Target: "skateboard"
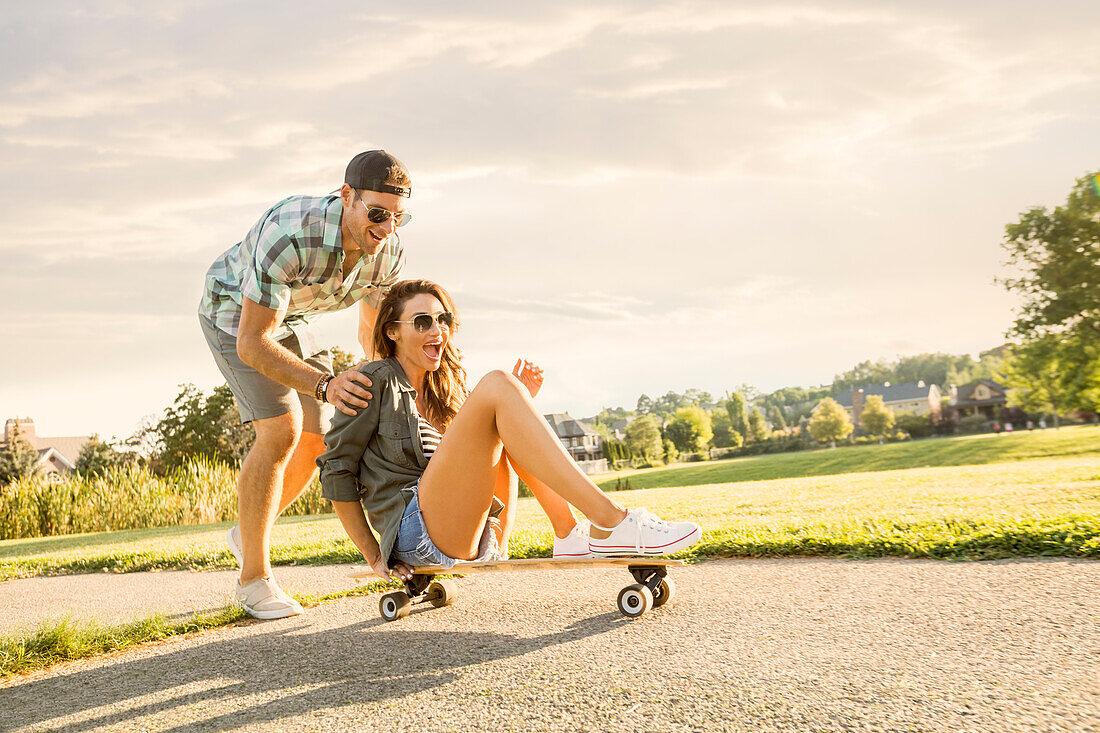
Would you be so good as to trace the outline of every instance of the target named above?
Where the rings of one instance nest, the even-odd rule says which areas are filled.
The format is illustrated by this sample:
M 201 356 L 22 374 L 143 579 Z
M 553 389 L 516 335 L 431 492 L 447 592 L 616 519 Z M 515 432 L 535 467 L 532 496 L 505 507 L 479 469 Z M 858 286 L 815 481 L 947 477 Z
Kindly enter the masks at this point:
M 512 571 L 530 569 L 573 569 L 606 566 L 619 566 L 627 568 L 636 582 L 623 588 L 618 594 L 617 605 L 620 612 L 630 618 L 639 617 L 651 608 L 658 608 L 672 599 L 675 594 L 675 585 L 667 575 L 668 567 L 685 565 L 683 561 L 660 558 L 634 557 L 614 557 L 564 560 L 542 559 L 522 559 L 491 562 L 463 562 L 450 569 L 437 566 L 418 567 L 413 569 L 413 577 L 404 582 L 405 589 L 384 594 L 379 601 L 380 615 L 387 623 L 409 615 L 413 603 L 427 602 L 437 608 L 452 605 L 458 596 L 458 586 L 453 578 L 436 579 L 435 575 L 450 574 L 465 575 L 475 573 Z M 350 577 L 361 580 L 379 577 L 372 572 L 351 573 Z

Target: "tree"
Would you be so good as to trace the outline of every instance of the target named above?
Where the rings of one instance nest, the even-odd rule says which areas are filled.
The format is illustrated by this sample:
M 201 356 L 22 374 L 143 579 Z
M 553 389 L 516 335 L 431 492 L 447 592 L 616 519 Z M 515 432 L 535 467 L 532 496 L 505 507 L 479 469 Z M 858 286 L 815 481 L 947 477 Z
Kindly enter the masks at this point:
M 333 362 L 333 370 L 334 374 L 339 374 L 353 368 L 364 360 L 355 354 L 344 350 L 337 346 L 332 346 L 329 350 L 332 356 Z
M 715 448 L 740 447 L 743 443 L 743 436 L 732 429 L 728 413 L 725 409 L 717 408 L 710 412 L 713 437 L 711 442 Z
M 208 398 L 194 384 L 185 384 L 172 405 L 165 409 L 164 416 L 150 428 L 156 452 L 155 462 L 162 471 L 180 466 L 190 458 L 204 456 L 234 466 L 238 465 L 254 440 L 252 426 L 240 424 L 233 396 L 227 385 L 219 385 Z
M 680 452 L 705 452 L 708 444 L 712 437 L 712 432 L 709 414 L 699 406 L 680 407 L 666 427 L 666 435 Z
M 656 401 L 653 407 L 652 412 L 666 418 L 670 417 L 681 407 L 686 405 L 687 401 L 683 395 L 670 390 Z
M 6 485 L 21 478 L 31 476 L 38 458 L 38 452 L 23 436 L 16 419 L 10 439 L 0 448 L 0 485 Z
M 744 396 L 740 391 L 734 391 L 727 394 L 725 405 L 730 421 L 730 429 L 744 437 L 747 433 L 747 419 Z
M 851 434 L 853 427 L 847 412 L 840 404 L 831 398 L 825 398 L 814 412 L 809 421 L 808 430 L 814 439 L 820 441 L 828 441 L 831 448 L 836 448 L 835 441 L 846 437 Z
M 652 412 L 654 405 L 654 401 L 647 395 L 643 393 L 638 399 L 636 405 L 636 410 L 637 414 L 642 415 L 648 414 Z
M 1002 245 L 1009 255 L 1008 264 L 1018 269 L 1021 276 L 1001 279 L 1007 289 L 1023 296 L 1024 302 L 1011 332 L 1025 340 L 1026 363 L 1058 382 L 1056 389 L 1065 401 L 1061 409 L 1096 409 L 1100 377 L 1092 366 L 1100 349 L 1100 183 L 1095 172 L 1077 180 L 1065 204 L 1049 211 L 1044 207 L 1035 207 L 1021 214 L 1017 222 L 1008 225 Z M 1047 363 L 1039 364 L 1044 354 L 1049 358 Z M 1043 344 L 1031 349 L 1031 343 Z M 1058 369 L 1051 367 L 1056 359 Z
M 689 388 L 683 395 L 685 402 L 697 405 L 710 404 L 714 402 L 712 395 L 708 392 L 694 388 Z
M 767 411 L 767 419 L 771 422 L 773 429 L 778 430 L 787 431 L 788 427 L 781 408 L 775 404 L 768 404 Z
M 884 360 L 873 362 L 868 360 L 860 363 L 848 371 L 834 377 L 832 388 L 832 394 L 838 394 L 848 389 L 867 384 L 880 384 L 884 382 L 896 380 L 894 365 L 888 363 Z
M 748 418 L 747 433 L 745 437 L 747 443 L 761 442 L 765 440 L 769 437 L 766 421 L 763 415 L 758 408 L 754 407 Z
M 882 395 L 869 395 L 866 400 L 860 415 L 860 422 L 862 426 L 868 433 L 879 437 L 879 442 L 883 443 L 883 437 L 893 426 L 895 422 L 895 416 L 892 410 L 886 407 Z
M 1009 405 L 1034 413 L 1052 413 L 1055 427 L 1059 427 L 1059 417 L 1075 405 L 1100 403 L 1100 361 L 1100 354 L 1095 354 L 1090 363 L 1083 364 L 1076 360 L 1078 347 L 1068 346 L 1055 335 L 1043 337 L 1013 349 L 1004 366 L 1009 393 Z
M 678 460 L 679 456 L 679 452 L 676 448 L 672 440 L 667 437 L 662 438 L 663 455 L 663 459 L 666 465 Z
M 75 464 L 75 471 L 82 476 L 103 476 L 109 469 L 120 466 L 124 461 L 124 456 L 120 453 L 109 443 L 101 440 L 97 434 L 93 434 L 81 448 Z
M 652 463 L 661 460 L 663 449 L 659 423 L 653 415 L 643 414 L 631 422 L 627 427 L 625 433 L 625 444 L 632 455 L 642 458 L 646 462 Z

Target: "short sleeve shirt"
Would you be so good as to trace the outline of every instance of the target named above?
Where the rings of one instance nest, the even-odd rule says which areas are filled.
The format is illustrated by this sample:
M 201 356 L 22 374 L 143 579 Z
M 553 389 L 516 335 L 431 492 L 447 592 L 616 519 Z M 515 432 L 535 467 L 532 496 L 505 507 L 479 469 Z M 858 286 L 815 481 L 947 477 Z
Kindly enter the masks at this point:
M 279 313 L 279 325 L 273 336 L 278 340 L 295 333 L 306 357 L 322 351 L 309 325 L 317 314 L 344 309 L 362 300 L 375 308 L 399 276 L 406 260 L 398 237 L 389 237 L 375 255 L 363 255 L 345 280 L 342 276 L 343 254 L 340 224 L 343 206 L 337 195 L 320 197 L 292 196 L 279 202 L 265 213 L 242 241 L 231 247 L 216 259 L 207 272 L 199 313 L 211 320 L 216 327 L 233 336 L 237 336 L 244 297 Z

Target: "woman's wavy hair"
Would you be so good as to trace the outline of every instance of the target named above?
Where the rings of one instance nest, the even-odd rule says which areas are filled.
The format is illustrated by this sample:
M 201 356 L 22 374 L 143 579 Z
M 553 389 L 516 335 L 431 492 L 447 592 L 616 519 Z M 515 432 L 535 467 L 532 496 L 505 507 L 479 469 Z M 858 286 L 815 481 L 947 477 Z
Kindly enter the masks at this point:
M 445 430 L 468 395 L 466 384 L 467 373 L 461 364 L 461 353 L 455 344 L 453 338 L 459 324 L 453 300 L 447 291 L 436 283 L 425 280 L 406 280 L 395 283 L 380 304 L 373 334 L 373 346 L 375 353 L 384 358 L 393 358 L 396 353 L 396 345 L 386 332 L 388 325 L 401 319 L 406 302 L 417 294 L 428 294 L 438 299 L 445 309 L 455 315 L 455 322 L 442 355 L 439 369 L 427 372 L 424 395 L 427 405 L 427 419 Z

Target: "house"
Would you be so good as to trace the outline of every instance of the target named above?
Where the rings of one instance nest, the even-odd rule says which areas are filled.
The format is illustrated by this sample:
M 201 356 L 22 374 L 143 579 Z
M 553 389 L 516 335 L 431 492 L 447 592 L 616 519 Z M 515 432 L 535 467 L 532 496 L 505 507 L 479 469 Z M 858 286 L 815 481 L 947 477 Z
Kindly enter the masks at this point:
M 90 440 L 90 436 L 52 437 L 44 437 L 36 435 L 36 428 L 32 418 L 15 418 L 6 420 L 3 439 L 0 447 L 6 446 L 18 428 L 21 437 L 39 454 L 33 470 L 37 473 L 47 475 L 53 474 L 60 475 L 73 471 L 81 450 L 85 443 Z
M 610 430 L 612 438 L 617 441 L 624 441 L 626 434 L 626 430 L 629 425 L 635 418 L 633 417 L 626 418 L 614 421 L 610 426 Z
M 952 385 L 950 389 L 950 406 L 956 409 L 960 416 L 983 415 L 988 419 L 994 419 L 997 410 L 1007 408 L 1007 388 L 993 380 L 983 379 L 960 386 Z
M 576 419 L 565 413 L 543 415 L 568 453 L 582 468 L 587 474 L 608 471 L 607 462 L 603 455 L 602 439 L 599 433 L 589 425 Z
M 858 425 L 860 416 L 867 397 L 874 395 L 881 396 L 886 407 L 895 411 L 908 411 L 920 415 L 931 415 L 933 420 L 939 420 L 941 409 L 941 392 L 935 384 L 927 384 L 921 381 L 893 385 L 889 382 L 875 385 L 865 385 L 847 390 L 835 398 L 848 412 L 853 423 Z

